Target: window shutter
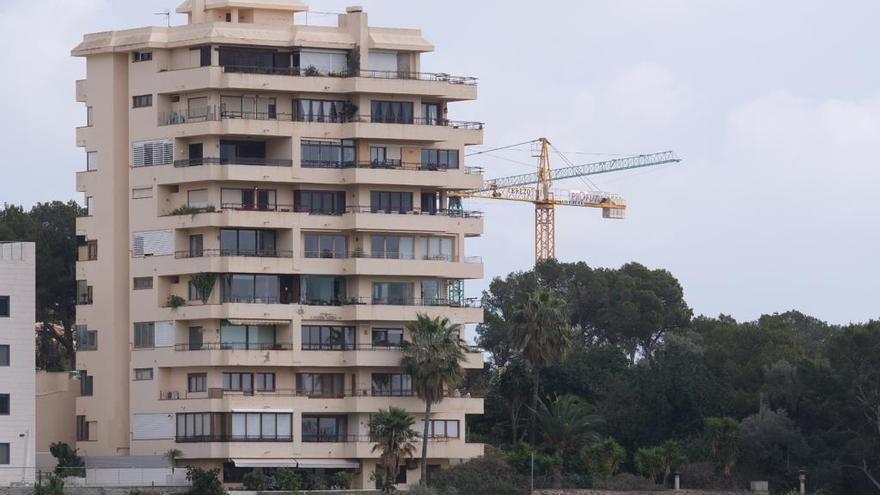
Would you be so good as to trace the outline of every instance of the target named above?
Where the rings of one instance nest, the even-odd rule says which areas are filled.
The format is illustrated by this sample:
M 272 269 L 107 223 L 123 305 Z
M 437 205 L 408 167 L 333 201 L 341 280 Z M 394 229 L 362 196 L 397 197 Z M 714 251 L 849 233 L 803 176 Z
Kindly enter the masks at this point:
M 157 440 L 174 438 L 174 419 L 172 415 L 163 413 L 157 414 L 134 414 L 132 418 L 132 437 L 136 440 Z
M 173 230 L 161 230 L 159 231 L 145 231 L 133 233 L 133 238 L 132 249 L 134 257 L 171 255 L 173 252 Z
M 172 163 L 173 155 L 173 144 L 171 140 L 159 140 L 155 141 L 146 141 L 136 142 L 132 144 L 132 166 L 135 167 L 159 165 L 163 165 Z
M 169 321 L 155 321 L 154 331 L 155 347 L 170 347 L 174 346 L 174 327 L 173 322 Z

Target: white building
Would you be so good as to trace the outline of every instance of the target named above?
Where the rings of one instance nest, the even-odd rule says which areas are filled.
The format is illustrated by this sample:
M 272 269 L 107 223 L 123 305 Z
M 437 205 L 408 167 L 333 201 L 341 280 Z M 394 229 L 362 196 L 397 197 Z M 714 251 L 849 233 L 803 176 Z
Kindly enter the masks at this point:
M 33 481 L 35 461 L 35 343 L 34 334 L 35 308 L 35 244 L 28 242 L 0 243 L 0 486 L 16 483 Z

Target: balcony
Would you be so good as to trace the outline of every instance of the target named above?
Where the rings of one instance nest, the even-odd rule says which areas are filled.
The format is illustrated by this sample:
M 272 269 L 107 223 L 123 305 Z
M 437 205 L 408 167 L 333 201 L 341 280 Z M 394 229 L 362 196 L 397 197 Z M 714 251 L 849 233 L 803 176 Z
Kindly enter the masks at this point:
M 274 111 L 256 112 L 235 112 L 223 111 L 214 105 L 197 114 L 190 114 L 186 110 L 159 112 L 158 126 L 165 131 L 158 137 L 171 138 L 210 135 L 273 136 L 282 137 L 309 135 L 320 135 L 328 139 L 361 139 L 434 142 L 447 141 L 461 142 L 465 144 L 482 144 L 483 123 L 430 118 L 413 118 L 406 121 L 377 122 L 369 115 L 340 116 L 320 121 L 307 121 L 291 114 Z
M 360 93 L 434 96 L 449 101 L 475 100 L 477 96 L 477 78 L 451 75 L 443 73 L 362 70 L 355 73 L 346 71 L 333 74 L 300 75 L 298 69 L 248 66 L 207 66 L 159 72 L 158 89 L 159 94 L 171 94 L 215 88 L 222 88 L 265 91 L 267 87 L 277 91 L 300 93 L 332 93 L 345 94 Z
M 87 79 L 81 79 L 76 81 L 75 86 L 76 101 L 82 103 L 87 102 Z
M 228 158 L 206 157 L 202 158 L 182 159 L 173 161 L 174 167 L 179 168 L 200 166 L 209 165 L 230 165 L 253 166 L 282 167 L 292 167 L 293 160 L 261 158 L 239 157 Z
M 172 368 L 231 366 L 267 367 L 289 366 L 312 367 L 392 367 L 399 366 L 401 356 L 399 347 L 359 344 L 338 348 L 317 348 L 286 342 L 253 346 L 249 349 L 234 348 L 228 344 L 214 342 L 200 344 L 180 343 L 173 346 L 144 349 L 132 349 L 132 364 L 144 367 L 154 366 Z M 483 352 L 474 346 L 468 346 L 463 367 L 467 369 L 483 369 Z
M 196 251 L 191 250 L 175 251 L 175 259 L 185 259 L 211 257 L 246 257 L 269 258 L 292 258 L 294 253 L 290 250 L 275 250 L 263 249 L 255 250 L 233 249 L 203 249 Z

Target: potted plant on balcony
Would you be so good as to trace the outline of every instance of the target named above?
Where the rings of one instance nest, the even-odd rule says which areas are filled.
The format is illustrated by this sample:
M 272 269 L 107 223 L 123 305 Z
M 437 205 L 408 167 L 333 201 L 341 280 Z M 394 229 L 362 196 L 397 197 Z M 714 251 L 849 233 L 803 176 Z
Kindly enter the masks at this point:
M 303 75 L 309 77 L 319 76 L 320 72 L 315 66 L 311 65 L 310 65 L 303 70 Z
M 343 105 L 343 109 L 342 110 L 346 120 L 348 122 L 352 121 L 357 114 L 358 110 L 358 106 L 349 101 L 345 101 Z
M 217 275 L 216 273 L 209 273 L 201 272 L 193 275 L 192 274 L 191 281 L 199 296 L 203 304 L 207 304 L 213 290 L 216 281 Z
M 173 294 L 168 296 L 167 302 L 167 306 L 173 310 L 175 310 L 180 307 L 185 305 L 186 301 L 183 297 Z
M 356 247 L 352 253 L 352 257 L 357 258 L 361 258 L 365 257 L 365 253 L 362 247 Z

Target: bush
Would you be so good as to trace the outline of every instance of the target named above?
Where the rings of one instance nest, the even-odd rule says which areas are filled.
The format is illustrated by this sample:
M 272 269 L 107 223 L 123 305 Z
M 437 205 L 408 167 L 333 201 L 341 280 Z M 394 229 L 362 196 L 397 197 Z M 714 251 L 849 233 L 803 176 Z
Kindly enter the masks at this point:
M 186 304 L 186 300 L 182 297 L 178 295 L 169 295 L 166 305 L 172 309 L 176 309 Z
M 37 484 L 34 491 L 34 495 L 63 495 L 64 482 L 60 477 L 53 475 L 49 475 L 47 479 Z
M 521 475 L 503 460 L 497 457 L 484 457 L 472 460 L 441 471 L 434 477 L 432 485 L 444 495 L 453 490 L 461 494 L 468 494 L 477 493 L 481 495 L 525 495 L 529 493 L 529 484 L 527 479 Z
M 188 467 L 186 479 L 191 482 L 191 488 L 188 493 L 190 495 L 226 495 L 227 493 L 219 478 L 220 469 L 213 469 L 207 470 L 200 468 Z
M 338 471 L 333 475 L 332 479 L 332 483 L 336 489 L 341 489 L 345 490 L 350 489 L 353 481 L 353 473 L 346 471 Z
M 251 491 L 261 491 L 266 489 L 265 477 L 262 469 L 258 467 L 245 474 L 242 478 L 242 483 L 245 489 Z
M 524 476 L 529 476 L 531 472 L 532 455 L 534 452 L 534 472 L 536 478 L 545 477 L 549 476 L 552 471 L 552 467 L 560 461 L 556 458 L 539 451 L 534 451 L 526 442 L 521 442 L 509 450 L 502 452 L 503 460 L 517 472 Z
M 281 490 L 290 492 L 299 491 L 304 488 L 304 484 L 300 474 L 288 468 L 280 468 L 276 470 L 275 476 L 278 488 Z
M 63 442 L 56 442 L 50 445 L 50 451 L 52 455 L 57 461 L 57 465 L 55 469 L 55 473 L 60 476 L 64 477 L 68 476 L 85 477 L 84 461 L 77 455 L 77 449 L 73 449 L 67 444 Z
M 619 491 L 655 491 L 664 490 L 665 488 L 656 484 L 652 481 L 629 473 L 621 473 L 613 477 L 605 479 L 598 479 L 594 481 L 593 488 L 598 490 Z
M 596 478 L 607 478 L 613 476 L 618 473 L 621 463 L 626 460 L 626 451 L 615 439 L 608 437 L 606 439 L 584 446 L 581 452 L 582 459 L 589 472 Z

